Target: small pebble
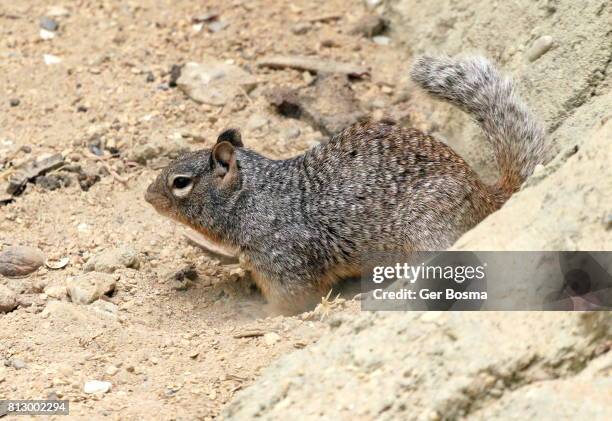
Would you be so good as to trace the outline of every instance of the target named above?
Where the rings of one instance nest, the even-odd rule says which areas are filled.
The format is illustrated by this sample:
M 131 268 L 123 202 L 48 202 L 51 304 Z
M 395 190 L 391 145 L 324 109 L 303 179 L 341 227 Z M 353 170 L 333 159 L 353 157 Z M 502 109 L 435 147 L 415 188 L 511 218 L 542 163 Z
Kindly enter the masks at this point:
M 383 0 L 365 0 L 365 2 L 368 7 L 372 9 L 377 7 L 382 1 Z
M 531 47 L 526 54 L 528 61 L 533 62 L 538 59 L 549 51 L 553 45 L 553 38 L 550 36 L 542 36 L 533 43 Z
M 247 128 L 251 130 L 257 130 L 262 128 L 267 125 L 269 121 L 265 116 L 258 114 L 253 114 L 249 119 L 247 123 Z
M 50 31 L 56 31 L 59 27 L 59 25 L 55 20 L 45 16 L 41 18 L 40 23 L 40 27 L 45 30 Z
M 102 393 L 106 393 L 111 390 L 112 384 L 109 382 L 94 380 L 86 382 L 83 389 L 84 393 L 89 394 Z
M 87 273 L 67 278 L 66 285 L 67 292 L 73 303 L 85 305 L 92 303 L 105 295 L 109 295 L 113 293 L 116 287 L 117 277 L 110 274 L 94 272 L 87 272 Z
M 437 311 L 430 311 L 424 313 L 420 316 L 420 320 L 427 323 L 437 323 L 441 317 L 442 316 L 441 312 Z
M 208 22 L 216 20 L 219 16 L 219 13 L 215 11 L 211 12 L 209 12 L 198 15 L 192 18 L 193 23 L 201 23 Z
M 93 142 L 89 144 L 88 148 L 91 153 L 97 156 L 103 156 L 104 154 L 104 152 L 100 146 L 99 143 L 97 145 L 96 142 Z
M 153 73 L 149 71 L 148 73 L 147 71 L 146 82 L 151 83 L 155 81 L 155 77 Z
M 85 163 L 82 165 L 71 165 L 72 171 L 78 173 L 77 178 L 79 185 L 83 191 L 87 191 L 95 184 L 101 180 L 100 175 L 104 176 L 108 175 L 108 170 L 104 168 L 99 167 Z M 77 226 L 77 229 L 81 232 L 87 233 L 91 228 L 88 224 L 82 223 Z
M 72 183 L 72 179 L 68 176 L 64 174 L 50 174 L 46 176 L 40 176 L 36 178 L 35 184 L 40 187 L 44 189 L 52 191 L 64 187 L 70 186 Z
M 362 35 L 368 37 L 372 37 L 381 35 L 386 29 L 387 25 L 385 20 L 380 16 L 376 14 L 369 14 L 364 16 L 356 22 L 353 26 L 349 31 L 350 34 L 357 35 Z
M 20 100 L 17 98 L 12 98 L 14 99 L 10 99 L 9 103 L 11 107 L 16 107 L 20 105 Z
M 370 108 L 373 109 L 382 109 L 386 108 L 387 104 L 386 103 L 383 99 L 374 99 L 374 100 L 370 102 Z
M 17 297 L 13 290 L 5 286 L 0 284 L 0 314 L 9 312 L 13 310 L 17 307 Z
M 219 32 L 227 27 L 229 24 L 225 22 L 221 21 L 214 21 L 209 24 L 208 27 L 209 30 L 214 33 Z
M 273 332 L 269 332 L 264 334 L 263 339 L 266 345 L 271 346 L 277 343 L 281 338 L 277 333 Z
M 533 174 L 534 176 L 538 176 L 544 173 L 545 169 L 544 165 L 540 164 L 538 164 L 534 167 Z
M 108 273 L 112 273 L 119 269 L 126 268 L 138 269 L 140 265 L 138 254 L 132 247 L 125 246 L 114 248 L 110 248 L 91 257 L 89 259 L 84 267 L 84 272 L 90 272 L 94 271 Z
M 66 8 L 59 6 L 54 6 L 50 8 L 49 8 L 46 14 L 47 16 L 56 17 L 66 17 L 70 15 L 70 13 Z
M 64 300 L 67 296 L 67 292 L 66 287 L 62 285 L 57 285 L 59 286 L 50 286 L 44 289 L 45 293 L 48 297 L 55 299 L 60 300 Z
M 52 65 L 61 63 L 62 59 L 54 55 L 48 54 L 44 54 L 43 57 L 44 63 L 47 65 Z
M 182 72 L 182 67 L 184 66 L 175 64 L 171 66 L 170 73 L 170 78 L 168 84 L 169 87 L 173 88 L 177 86 L 177 81 L 180 77 Z
M 295 127 L 290 127 L 292 128 L 288 128 L 285 132 L 285 138 L 288 139 L 294 139 L 300 136 L 301 132 L 299 128 Z
M 54 32 L 43 29 L 40 29 L 40 30 L 39 34 L 41 39 L 45 40 L 49 40 L 55 38 L 55 34 Z
M 321 42 L 321 47 L 328 48 L 335 48 L 340 46 L 335 40 L 331 39 L 326 39 Z
M 291 27 L 291 32 L 296 35 L 302 35 L 306 33 L 310 30 L 311 26 L 309 23 L 301 22 L 300 22 Z
M 385 36 L 376 36 L 372 38 L 375 43 L 379 45 L 385 45 L 383 46 L 389 45 L 391 40 L 389 37 Z
M 302 78 L 304 82 L 308 85 L 309 85 L 314 81 L 314 77 L 310 72 L 306 71 L 305 70 L 302 74 Z
M 13 359 L 12 362 L 11 366 L 17 370 L 20 370 L 25 368 L 27 367 L 26 363 L 22 360 L 18 359 Z
M 107 367 L 105 371 L 105 374 L 109 376 L 114 376 L 119 370 L 116 366 L 112 365 L 111 365 Z

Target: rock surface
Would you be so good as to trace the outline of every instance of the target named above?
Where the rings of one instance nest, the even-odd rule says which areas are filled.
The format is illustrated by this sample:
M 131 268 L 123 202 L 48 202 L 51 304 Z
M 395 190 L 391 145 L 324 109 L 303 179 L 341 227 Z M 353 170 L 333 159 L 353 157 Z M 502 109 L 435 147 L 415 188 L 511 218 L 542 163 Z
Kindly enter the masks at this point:
M 455 248 L 471 250 L 610 250 L 612 246 L 612 235 L 610 230 L 606 229 L 604 218 L 612 208 L 612 149 L 609 144 L 612 137 L 612 109 L 608 109 L 601 119 L 593 121 L 593 128 L 585 132 L 582 138 L 574 139 L 581 142 L 578 152 L 568 157 L 563 155 L 556 158 L 545 170 L 549 175 L 545 177 L 534 176 L 529 180 L 525 189 L 512 197 L 501 210 L 492 215 L 471 231 L 467 233 L 456 243 Z M 608 103 L 612 103 L 612 93 L 607 95 Z
M 357 317 L 343 318 L 332 323 L 341 325 L 313 346 L 282 358 L 265 372 L 251 387 L 240 393 L 222 414 L 228 419 L 250 419 L 258 416 L 264 419 L 281 419 L 291 413 L 299 413 L 306 417 L 346 418 L 352 415 L 364 419 L 455 419 L 480 414 L 489 414 L 516 419 L 528 414 L 545 414 L 548 409 L 552 411 L 544 419 L 556 419 L 569 415 L 563 410 L 574 410 L 577 417 L 582 406 L 588 407 L 593 419 L 606 419 L 612 415 L 612 408 L 606 400 L 610 391 L 581 394 L 555 408 L 553 402 L 567 394 L 568 385 L 582 377 L 584 366 L 596 358 L 598 346 L 612 339 L 612 313 L 559 314 L 547 313 L 534 318 L 532 313 L 511 313 L 438 313 L 437 319 L 425 318 L 419 313 L 364 313 Z M 611 383 L 602 373 L 587 391 Z M 510 405 L 525 400 L 528 405 Z M 482 415 L 476 419 L 488 419 Z
M 563 126 L 575 118 L 594 127 L 597 122 L 586 116 L 586 109 L 598 103 L 597 97 L 610 91 L 612 84 L 612 74 L 609 70 L 612 59 L 612 33 L 610 29 L 612 11 L 607 0 L 561 1 L 549 1 L 535 2 L 524 0 L 516 2 L 498 2 L 493 8 L 488 0 L 443 0 L 432 6 L 427 0 L 387 0 L 386 4 L 386 16 L 390 19 L 393 37 L 412 53 L 437 52 L 453 55 L 474 52 L 487 55 L 497 61 L 506 72 L 511 74 L 518 83 L 519 90 L 531 108 L 543 119 L 552 135 L 554 153 L 567 149 L 576 142 L 576 136 L 562 136 Z M 488 148 L 482 148 L 484 138 L 479 129 L 461 112 L 449 106 L 438 106 L 430 119 L 441 127 L 438 132 L 480 172 L 485 172 L 490 180 L 494 180 L 496 171 Z M 610 108 L 609 102 L 597 104 L 597 111 L 602 112 Z M 543 47 L 553 47 L 541 56 Z M 535 46 L 538 50 L 538 57 L 533 56 Z M 577 137 L 583 140 L 585 132 Z

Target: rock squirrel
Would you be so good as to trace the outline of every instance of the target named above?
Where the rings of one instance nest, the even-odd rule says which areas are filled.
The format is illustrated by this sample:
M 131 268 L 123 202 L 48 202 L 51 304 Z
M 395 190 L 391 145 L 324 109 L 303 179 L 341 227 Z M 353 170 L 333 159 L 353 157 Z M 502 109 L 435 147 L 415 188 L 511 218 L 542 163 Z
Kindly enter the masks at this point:
M 303 154 L 286 160 L 272 160 L 244 147 L 238 129 L 224 130 L 213 148 L 187 154 L 169 165 L 148 188 L 145 198 L 160 213 L 191 227 L 219 246 L 237 253 L 268 301 L 282 312 L 300 311 L 314 303 L 340 279 L 360 276 L 362 255 L 375 251 L 443 250 L 452 245 L 458 237 L 501 206 L 545 158 L 544 129 L 531 115 L 518 96 L 511 81 L 500 74 L 490 62 L 480 57 L 453 58 L 424 56 L 416 60 L 411 73 L 412 79 L 430 94 L 454 104 L 472 116 L 481 127 L 493 150 L 501 176 L 495 185 L 486 185 L 460 156 L 444 143 L 415 129 L 402 128 L 390 121 L 362 121 L 349 127 Z

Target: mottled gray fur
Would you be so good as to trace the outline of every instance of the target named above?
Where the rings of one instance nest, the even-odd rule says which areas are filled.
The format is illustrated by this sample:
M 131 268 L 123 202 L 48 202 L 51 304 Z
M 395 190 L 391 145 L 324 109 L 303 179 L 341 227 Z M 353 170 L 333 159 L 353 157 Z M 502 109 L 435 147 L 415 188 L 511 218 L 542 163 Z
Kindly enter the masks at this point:
M 520 183 L 533 172 L 535 165 L 543 162 L 546 152 L 543 126 L 535 119 L 519 97 L 514 85 L 510 79 L 500 74 L 496 68 L 486 59 L 482 57 L 451 58 L 444 56 L 422 56 L 414 63 L 411 74 L 413 80 L 433 96 L 446 100 L 471 115 L 480 126 L 492 146 L 502 177 L 512 178 L 514 183 Z
M 509 81 L 501 77 L 486 60 L 479 58 L 459 59 L 425 57 L 418 60 L 413 71 L 413 78 L 431 93 L 455 103 L 476 118 L 491 141 L 502 171 L 502 180 L 495 186 L 486 186 L 459 155 L 443 143 L 417 130 L 401 128 L 390 121 L 357 123 L 302 155 L 286 160 L 271 160 L 243 147 L 238 132 L 224 133 L 215 148 L 192 153 L 170 164 L 149 188 L 146 199 L 161 212 L 191 226 L 212 240 L 238 250 L 268 300 L 285 311 L 298 311 L 323 295 L 338 279 L 359 274 L 363 256 L 374 251 L 395 250 L 442 250 L 448 248 L 458 237 L 500 206 L 542 159 L 542 130 L 518 100 Z M 188 176 L 192 184 L 182 190 L 173 185 L 177 174 Z M 180 178 L 178 185 L 187 184 Z

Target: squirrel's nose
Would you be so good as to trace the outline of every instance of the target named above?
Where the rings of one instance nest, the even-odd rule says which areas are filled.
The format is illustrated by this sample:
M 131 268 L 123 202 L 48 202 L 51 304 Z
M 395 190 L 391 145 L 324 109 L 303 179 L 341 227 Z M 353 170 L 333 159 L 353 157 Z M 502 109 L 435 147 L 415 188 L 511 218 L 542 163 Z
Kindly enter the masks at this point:
M 152 204 L 155 196 L 158 195 L 155 188 L 155 181 L 154 180 L 148 187 L 144 195 L 144 197 L 145 201 L 151 204 Z

